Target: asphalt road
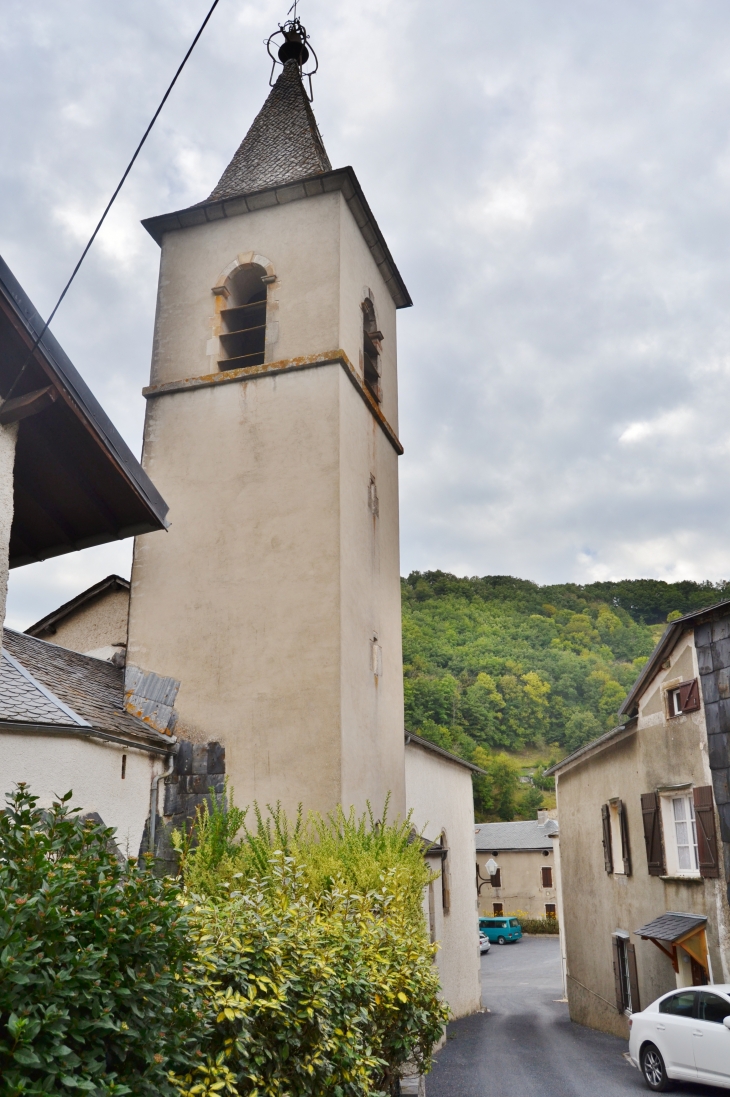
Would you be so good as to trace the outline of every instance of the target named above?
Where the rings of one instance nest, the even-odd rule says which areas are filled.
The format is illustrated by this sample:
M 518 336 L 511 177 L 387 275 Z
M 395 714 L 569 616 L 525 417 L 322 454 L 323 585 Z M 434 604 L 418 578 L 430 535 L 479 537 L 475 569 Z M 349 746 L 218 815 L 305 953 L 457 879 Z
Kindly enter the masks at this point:
M 446 1045 L 437 1053 L 435 1066 L 426 1079 L 426 1097 L 616 1097 L 651 1093 L 639 1072 L 623 1057 L 629 1045 L 622 1040 L 570 1022 L 567 1005 L 559 1000 L 562 996 L 558 938 L 525 937 L 520 942 L 503 946 L 493 945 L 489 954 L 482 957 L 482 987 L 484 1012 L 452 1023 L 448 1029 Z M 728 1096 L 729 1091 L 692 1083 L 676 1082 L 676 1094 Z

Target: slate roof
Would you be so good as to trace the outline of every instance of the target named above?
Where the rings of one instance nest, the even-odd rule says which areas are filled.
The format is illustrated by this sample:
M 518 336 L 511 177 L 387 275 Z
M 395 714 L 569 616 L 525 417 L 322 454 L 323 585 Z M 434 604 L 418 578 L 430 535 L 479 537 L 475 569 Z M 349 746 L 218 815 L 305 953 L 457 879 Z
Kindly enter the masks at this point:
M 552 850 L 553 842 L 550 835 L 558 832 L 557 822 L 549 819 L 542 825 L 536 820 L 529 820 L 475 824 L 476 848 L 478 852 L 517 850 Z
M 162 734 L 124 710 L 124 670 L 111 664 L 6 628 L 3 632 L 3 649 L 0 661 L 0 732 L 4 722 L 53 727 L 86 727 L 128 740 L 142 740 L 157 747 L 171 748 L 174 739 L 168 734 Z
M 330 171 L 331 167 L 314 115 L 304 89 L 296 61 L 290 60 L 285 65 L 262 108 L 208 200 L 221 200 L 272 186 L 277 186 Z
M 675 912 L 666 912 L 660 916 L 635 931 L 637 936 L 665 941 L 671 943 L 677 942 L 695 930 L 701 928 L 707 921 L 707 916 Z

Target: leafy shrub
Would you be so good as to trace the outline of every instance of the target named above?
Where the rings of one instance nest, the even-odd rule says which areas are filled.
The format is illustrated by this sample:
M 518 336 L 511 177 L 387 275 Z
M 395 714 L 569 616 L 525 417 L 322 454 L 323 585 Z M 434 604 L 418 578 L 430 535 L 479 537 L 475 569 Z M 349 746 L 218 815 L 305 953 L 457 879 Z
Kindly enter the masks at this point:
M 362 1097 L 390 1091 L 400 1066 L 409 1058 L 428 1070 L 432 1047 L 441 1034 L 449 1010 L 438 1000 L 438 979 L 421 907 L 422 890 L 429 878 L 419 842 L 412 842 L 409 823 L 392 825 L 339 812 L 327 820 L 314 816 L 291 825 L 278 807 L 265 820 L 257 808 L 255 829 L 246 828 L 246 813 L 224 802 L 200 813 L 195 840 L 177 833 L 186 884 L 201 893 L 190 919 L 199 956 L 199 981 L 203 1000 L 205 1061 L 178 1079 L 183 1097 L 212 1092 L 214 1085 L 250 1097 L 321 1097 Z
M 175 1093 L 166 1075 L 171 1068 L 182 1069 L 192 1060 L 185 1047 L 198 1025 L 181 972 L 191 953 L 178 889 L 169 881 L 159 881 L 134 863 L 121 864 L 110 844 L 113 831 L 79 818 L 67 808 L 70 792 L 44 813 L 24 784 L 7 796 L 6 810 L 0 813 L 0 1095 L 86 1093 L 102 1096 L 134 1093 L 135 1097 Z
M 510 916 L 515 918 L 521 926 L 523 933 L 532 934 L 544 934 L 555 935 L 559 934 L 559 923 L 557 918 L 541 917 L 533 917 L 521 911 L 513 912 Z

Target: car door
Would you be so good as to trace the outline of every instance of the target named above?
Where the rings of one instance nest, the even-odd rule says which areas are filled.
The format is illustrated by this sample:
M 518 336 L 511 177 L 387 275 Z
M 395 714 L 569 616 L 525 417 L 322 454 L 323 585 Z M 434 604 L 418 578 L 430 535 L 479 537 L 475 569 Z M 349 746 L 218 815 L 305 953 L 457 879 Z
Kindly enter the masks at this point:
M 723 1021 L 726 1016 L 730 1016 L 730 1000 L 719 994 L 709 991 L 702 991 L 699 995 L 699 1004 L 694 1039 L 695 1062 L 698 1074 L 698 1080 L 720 1086 L 730 1086 L 730 1031 L 724 1026 Z
M 656 1043 L 663 1056 L 670 1077 L 692 1080 L 697 1080 L 694 1045 L 696 1039 L 694 1034 L 697 1029 L 696 1010 L 698 992 L 693 990 L 682 990 L 662 1000 L 659 1004 L 659 1012 L 655 1019 Z

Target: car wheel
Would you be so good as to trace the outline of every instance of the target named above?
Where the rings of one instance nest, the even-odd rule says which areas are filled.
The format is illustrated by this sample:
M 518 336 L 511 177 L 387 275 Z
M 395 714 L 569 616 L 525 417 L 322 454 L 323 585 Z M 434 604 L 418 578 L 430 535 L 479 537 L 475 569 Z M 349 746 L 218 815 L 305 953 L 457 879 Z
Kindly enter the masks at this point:
M 654 1091 L 666 1091 L 673 1088 L 671 1080 L 668 1078 L 663 1058 L 657 1047 L 649 1042 L 641 1051 L 640 1058 L 642 1072 L 649 1088 Z
M 506 941 L 505 937 L 501 936 L 500 935 L 497 939 L 497 943 L 501 945 L 505 945 Z

